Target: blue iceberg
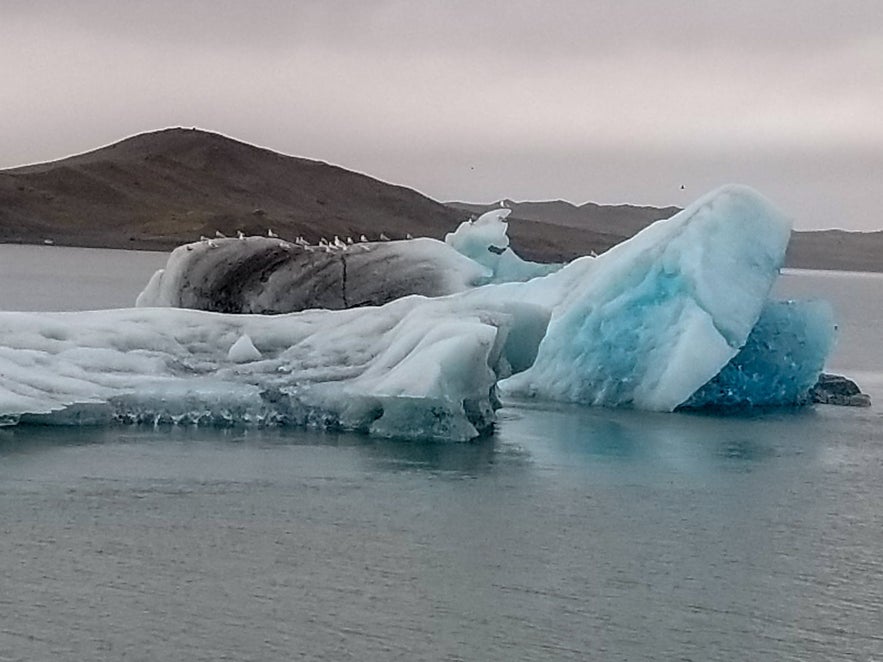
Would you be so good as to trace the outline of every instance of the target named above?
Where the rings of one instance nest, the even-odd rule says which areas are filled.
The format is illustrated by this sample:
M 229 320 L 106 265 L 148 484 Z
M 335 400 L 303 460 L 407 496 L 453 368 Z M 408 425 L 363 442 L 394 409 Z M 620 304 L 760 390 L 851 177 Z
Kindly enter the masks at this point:
M 433 256 L 448 266 L 444 280 L 431 280 L 445 296 L 407 296 L 379 305 L 341 310 L 312 310 L 280 315 L 228 314 L 169 307 L 180 304 L 181 283 L 194 283 L 194 274 L 211 272 L 213 255 L 230 255 L 216 248 L 175 250 L 164 275 L 158 273 L 140 299 L 141 308 L 79 313 L 0 313 L 0 424 L 152 423 L 161 424 L 292 425 L 345 429 L 392 437 L 467 440 L 492 427 L 499 394 L 670 412 L 682 407 L 791 405 L 803 402 L 830 351 L 834 330 L 829 309 L 821 304 L 771 303 L 768 296 L 784 259 L 791 224 L 761 196 L 748 188 L 730 185 L 709 194 L 668 220 L 660 221 L 597 258 L 584 257 L 562 266 L 523 262 L 507 246 L 504 209 L 462 226 L 444 242 L 417 240 L 420 258 L 408 261 L 424 279 L 418 263 Z M 408 241 L 388 251 L 410 250 Z

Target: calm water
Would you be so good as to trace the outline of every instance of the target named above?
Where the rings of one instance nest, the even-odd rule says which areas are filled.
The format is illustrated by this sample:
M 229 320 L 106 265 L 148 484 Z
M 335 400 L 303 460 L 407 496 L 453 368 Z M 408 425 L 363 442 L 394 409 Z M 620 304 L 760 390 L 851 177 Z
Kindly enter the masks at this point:
M 857 377 L 876 401 L 871 409 L 820 408 L 742 418 L 653 414 L 509 403 L 493 437 L 470 445 L 391 442 L 350 435 L 294 431 L 5 428 L 0 436 L 0 660 L 220 660 L 883 660 L 883 352 L 880 340 L 883 276 L 791 272 L 779 286 L 784 297 L 815 293 L 834 302 L 843 333 L 831 366 Z M 130 302 L 163 256 L 0 246 L 0 308 L 86 308 Z M 39 303 L 27 297 L 36 277 L 44 285 Z

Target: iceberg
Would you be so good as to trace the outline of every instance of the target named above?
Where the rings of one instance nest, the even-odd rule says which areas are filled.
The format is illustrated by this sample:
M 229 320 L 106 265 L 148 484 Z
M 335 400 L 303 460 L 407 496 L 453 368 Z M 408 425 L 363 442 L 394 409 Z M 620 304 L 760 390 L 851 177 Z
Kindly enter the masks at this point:
M 496 404 L 494 384 L 516 367 L 530 365 L 549 318 L 545 308 L 509 301 L 479 308 L 455 299 L 428 299 L 414 295 L 377 308 L 309 312 L 278 316 L 230 315 L 183 309 L 141 308 L 80 313 L 0 313 L 0 423 L 81 424 L 109 423 L 293 425 L 348 429 L 390 436 L 466 440 L 490 426 Z
M 381 305 L 410 294 L 438 297 L 491 283 L 525 281 L 557 271 L 563 265 L 535 263 L 523 260 L 509 248 L 506 218 L 511 210 L 501 209 L 487 212 L 474 221 L 465 221 L 442 242 L 431 238 L 418 238 L 405 241 L 346 243 L 338 240 L 311 246 L 302 239 L 294 242 L 260 236 L 208 239 L 178 247 L 171 254 L 165 267 L 157 271 L 136 301 L 136 307 L 178 307 L 229 313 L 279 314 L 315 308 L 336 309 Z
M 508 224 L 506 220 L 512 211 L 508 207 L 485 212 L 476 219 L 461 223 L 455 231 L 446 235 L 445 243 L 462 255 L 483 266 L 487 271 L 480 280 L 480 284 L 508 282 L 523 282 L 558 271 L 563 265 L 537 263 L 523 260 L 509 247 Z
M 175 249 L 165 270 L 156 274 L 133 309 L 79 313 L 0 313 L 0 424 L 150 423 L 154 424 L 293 425 L 354 430 L 387 437 L 468 440 L 492 427 L 499 394 L 669 412 L 682 407 L 798 405 L 818 376 L 834 336 L 830 310 L 821 304 L 769 303 L 770 288 L 778 275 L 790 234 L 790 222 L 757 193 L 745 187 L 727 186 L 708 194 L 672 218 L 658 222 L 597 258 L 583 257 L 565 265 L 532 265 L 511 253 L 505 233 L 505 209 L 464 224 L 445 241 L 415 240 L 326 250 L 262 238 L 218 240 Z M 336 261 L 347 274 L 347 296 L 337 294 L 340 310 L 315 309 L 276 315 L 241 314 L 287 306 L 298 297 L 316 302 L 323 296 L 319 272 Z M 428 292 L 387 299 L 384 282 L 397 294 L 415 283 L 429 284 Z M 303 265 L 318 269 L 303 282 L 294 275 Z M 186 309 L 187 304 L 207 304 L 221 312 Z M 356 292 L 372 290 L 365 308 Z M 359 254 L 365 255 L 364 269 L 357 268 Z
M 326 243 L 314 246 L 266 237 L 253 237 L 208 239 L 176 248 L 170 256 L 165 267 L 157 271 L 136 301 L 136 307 L 177 307 L 228 313 L 278 314 L 311 309 L 343 309 L 362 306 L 379 306 L 412 293 L 435 297 L 462 291 L 488 281 L 488 272 L 485 267 L 461 254 L 443 242 L 427 238 L 399 241 L 333 245 Z

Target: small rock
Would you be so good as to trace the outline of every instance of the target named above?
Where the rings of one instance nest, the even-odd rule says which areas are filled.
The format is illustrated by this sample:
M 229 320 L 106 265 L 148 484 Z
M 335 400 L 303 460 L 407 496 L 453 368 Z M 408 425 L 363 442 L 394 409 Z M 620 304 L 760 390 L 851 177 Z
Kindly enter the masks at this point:
M 871 405 L 870 396 L 862 392 L 855 382 L 843 376 L 822 373 L 817 382 L 810 392 L 810 396 L 813 403 L 843 406 L 854 406 L 867 407 Z

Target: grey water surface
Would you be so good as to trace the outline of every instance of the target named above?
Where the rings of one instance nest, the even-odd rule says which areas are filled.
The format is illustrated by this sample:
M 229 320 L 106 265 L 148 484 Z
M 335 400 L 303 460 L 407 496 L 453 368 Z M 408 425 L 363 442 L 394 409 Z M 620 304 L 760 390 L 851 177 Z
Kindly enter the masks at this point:
M 386 441 L 355 435 L 294 430 L 0 427 L 0 660 L 883 660 L 883 357 L 879 327 L 883 301 L 883 276 L 789 271 L 777 287 L 777 295 L 827 297 L 840 315 L 841 341 L 831 366 L 856 378 L 875 401 L 870 409 L 823 407 L 726 417 L 691 414 L 654 414 L 519 402 L 507 402 L 493 436 L 468 444 Z M 60 309 L 74 300 L 67 286 L 84 287 L 76 265 L 88 268 L 97 290 L 132 300 L 139 290 L 129 256 L 108 251 L 44 263 L 43 272 L 65 264 L 44 307 Z M 0 308 L 13 309 L 9 291 L 27 291 L 26 277 L 1 269 Z M 139 263 L 145 281 L 157 264 Z M 83 307 L 98 307 L 82 290 Z M 4 260 L 19 247 L 1 247 Z

